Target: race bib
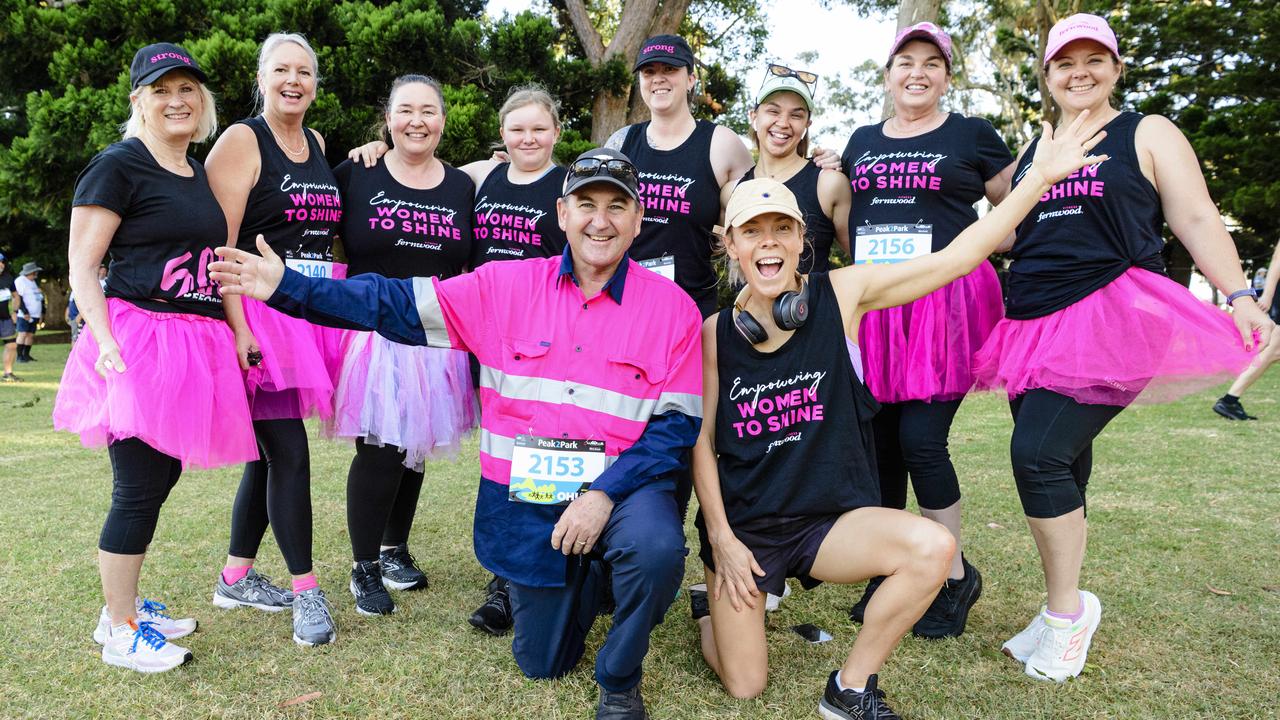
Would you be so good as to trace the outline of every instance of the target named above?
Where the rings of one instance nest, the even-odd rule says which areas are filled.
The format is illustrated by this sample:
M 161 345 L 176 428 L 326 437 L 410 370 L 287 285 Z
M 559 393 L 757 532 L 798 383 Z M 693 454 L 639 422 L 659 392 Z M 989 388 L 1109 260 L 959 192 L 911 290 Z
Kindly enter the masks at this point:
M 552 506 L 564 506 L 589 490 L 591 484 L 608 466 L 604 441 L 537 437 L 519 434 L 515 439 L 509 490 L 509 501 Z
M 641 266 L 666 278 L 674 282 L 675 280 L 675 257 L 667 254 L 661 257 L 637 261 Z
M 930 254 L 932 245 L 932 224 L 880 224 L 878 225 L 861 225 L 856 227 L 855 254 L 855 264 L 881 264 L 902 262 Z
M 309 277 L 330 279 L 334 277 L 334 263 L 330 261 L 303 259 L 286 259 L 285 263 L 287 267 Z

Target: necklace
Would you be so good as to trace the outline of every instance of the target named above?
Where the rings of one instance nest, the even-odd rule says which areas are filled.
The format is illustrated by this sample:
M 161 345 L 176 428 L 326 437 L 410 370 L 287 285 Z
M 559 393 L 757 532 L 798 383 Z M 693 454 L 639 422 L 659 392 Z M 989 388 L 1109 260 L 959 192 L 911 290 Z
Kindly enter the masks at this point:
M 788 179 L 796 173 L 791 170 L 809 161 L 801 156 L 796 155 L 794 159 L 789 161 L 784 165 L 771 172 L 764 172 L 763 167 L 760 168 L 764 177 L 777 180 L 780 176 Z
M 281 147 L 289 154 L 295 156 L 300 156 L 306 152 L 307 148 L 306 139 L 304 134 L 302 147 L 297 150 L 291 149 L 274 129 L 264 113 L 263 118 L 273 136 Z

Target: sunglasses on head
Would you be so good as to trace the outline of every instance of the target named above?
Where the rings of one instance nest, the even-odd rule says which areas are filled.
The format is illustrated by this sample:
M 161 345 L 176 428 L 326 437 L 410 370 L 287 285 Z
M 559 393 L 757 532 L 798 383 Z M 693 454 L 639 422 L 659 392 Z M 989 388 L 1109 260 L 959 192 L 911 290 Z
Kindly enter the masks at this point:
M 638 173 L 633 164 L 626 160 L 618 158 L 585 158 L 576 160 L 570 165 L 569 170 L 571 177 L 578 179 L 604 175 L 611 177 L 631 186 L 638 185 Z
M 793 77 L 812 87 L 816 87 L 819 76 L 811 71 L 803 70 L 795 70 L 783 65 L 770 63 L 768 66 L 768 71 L 772 76 L 781 77 Z

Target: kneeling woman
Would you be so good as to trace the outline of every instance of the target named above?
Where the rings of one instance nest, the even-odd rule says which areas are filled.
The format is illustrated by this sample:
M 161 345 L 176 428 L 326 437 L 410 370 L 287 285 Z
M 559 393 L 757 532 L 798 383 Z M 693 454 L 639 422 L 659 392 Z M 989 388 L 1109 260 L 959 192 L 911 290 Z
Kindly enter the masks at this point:
M 859 349 L 851 342 L 866 311 L 906 304 L 971 271 L 1004 239 L 1054 181 L 1098 159 L 1085 155 L 1102 137 L 1093 137 L 1086 115 L 1038 149 L 1031 172 L 1040 182 L 1021 183 L 1009 198 L 938 253 L 898 264 L 857 266 L 802 277 L 797 271 L 804 245 L 804 225 L 793 193 L 776 181 L 761 179 L 741 183 L 727 203 L 725 249 L 731 269 L 747 283 L 736 303 L 704 323 L 704 423 L 694 453 L 694 479 L 701 510 L 697 522 L 710 597 L 710 617 L 701 621 L 703 655 L 733 696 L 752 698 L 764 690 L 767 674 L 763 592 L 781 593 L 786 576 L 795 576 L 810 588 L 823 581 L 852 584 L 880 574 L 887 577 L 867 607 L 864 625 L 844 666 L 830 676 L 819 710 L 827 718 L 896 718 L 876 689 L 876 673 L 902 637 L 927 608 L 945 580 L 956 543 L 944 526 L 901 510 L 880 508 L 869 421 L 877 406 L 862 381 Z

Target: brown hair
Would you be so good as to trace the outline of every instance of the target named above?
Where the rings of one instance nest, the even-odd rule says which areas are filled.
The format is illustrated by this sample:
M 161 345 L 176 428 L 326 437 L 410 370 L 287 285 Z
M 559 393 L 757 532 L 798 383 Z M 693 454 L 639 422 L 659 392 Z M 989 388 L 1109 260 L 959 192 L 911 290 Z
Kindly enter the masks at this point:
M 388 145 L 392 145 L 388 125 L 385 119 L 385 115 L 390 114 L 392 110 L 392 102 L 398 89 L 408 84 L 421 83 L 433 88 L 440 98 L 441 116 L 447 115 L 446 103 L 441 84 L 432 77 L 419 74 L 406 74 L 398 77 L 393 81 L 384 104 L 384 116 L 378 120 L 374 127 L 374 136 Z
M 808 126 L 807 124 L 803 136 L 796 146 L 796 154 L 802 157 L 808 157 L 808 152 L 810 140 L 808 132 Z M 756 150 L 758 156 L 760 149 L 758 137 L 758 132 L 753 125 L 751 135 L 751 141 L 753 146 Z M 812 123 L 812 112 L 807 106 L 805 109 L 808 120 Z M 765 97 L 752 110 L 758 114 L 760 106 L 767 97 Z M 771 97 L 778 92 L 790 92 L 784 89 L 768 95 Z

